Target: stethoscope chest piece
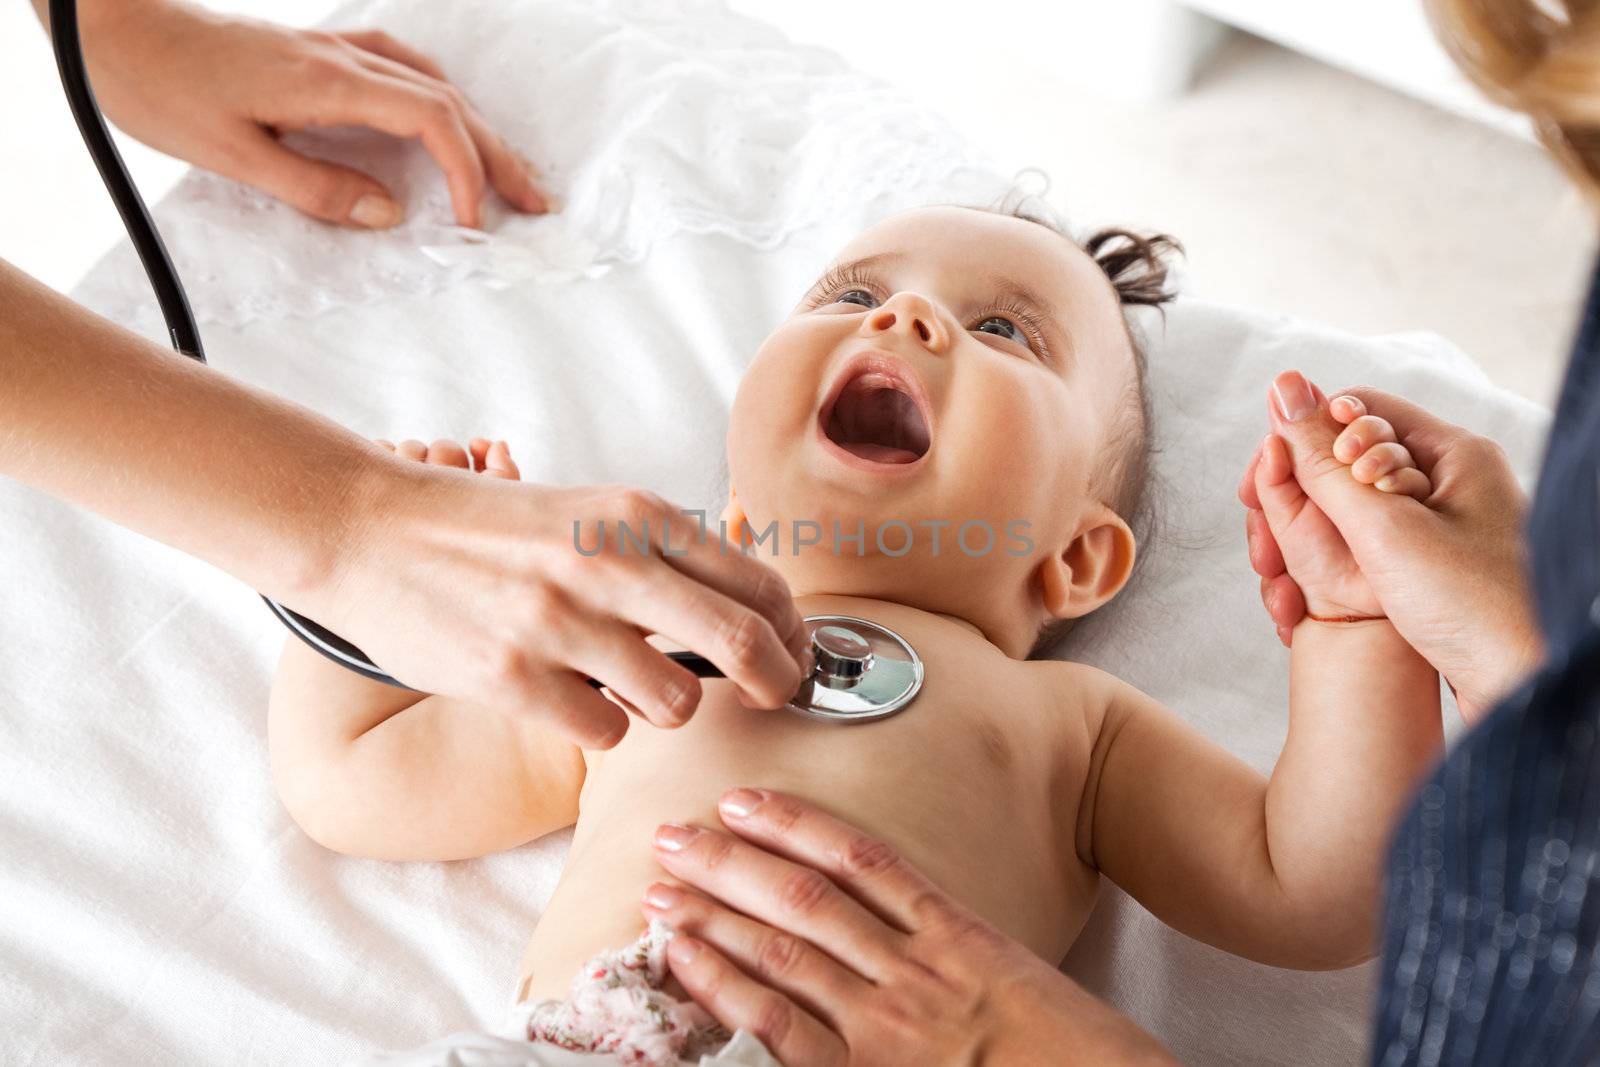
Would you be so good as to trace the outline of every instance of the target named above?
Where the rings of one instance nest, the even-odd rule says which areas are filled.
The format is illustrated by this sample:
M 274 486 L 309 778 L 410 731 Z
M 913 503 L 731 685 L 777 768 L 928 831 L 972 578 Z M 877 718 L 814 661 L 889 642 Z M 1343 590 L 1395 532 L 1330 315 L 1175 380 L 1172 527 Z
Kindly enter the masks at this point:
M 897 713 L 914 699 L 924 680 L 923 662 L 907 641 L 888 628 L 861 618 L 838 615 L 806 616 L 815 664 L 813 672 L 787 707 L 810 718 L 837 723 L 872 722 Z

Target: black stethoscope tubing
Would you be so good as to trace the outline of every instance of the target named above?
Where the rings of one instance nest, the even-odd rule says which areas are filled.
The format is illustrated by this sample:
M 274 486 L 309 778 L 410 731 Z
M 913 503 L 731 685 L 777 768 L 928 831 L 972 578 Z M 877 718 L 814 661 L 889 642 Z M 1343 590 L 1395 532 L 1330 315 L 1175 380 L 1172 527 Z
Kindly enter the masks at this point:
M 202 364 L 206 363 L 198 329 L 184 290 L 165 247 L 111 137 L 90 86 L 82 51 L 75 0 L 49 0 L 49 18 L 54 52 L 69 105 L 90 154 L 117 209 L 157 297 L 174 350 Z M 335 663 L 365 677 L 399 688 L 409 688 L 381 669 L 355 645 L 312 620 L 264 596 L 265 603 L 295 636 Z M 699 677 L 722 677 L 724 673 L 704 657 L 692 652 L 672 652 L 666 654 Z M 591 678 L 589 684 L 599 689 L 603 683 Z

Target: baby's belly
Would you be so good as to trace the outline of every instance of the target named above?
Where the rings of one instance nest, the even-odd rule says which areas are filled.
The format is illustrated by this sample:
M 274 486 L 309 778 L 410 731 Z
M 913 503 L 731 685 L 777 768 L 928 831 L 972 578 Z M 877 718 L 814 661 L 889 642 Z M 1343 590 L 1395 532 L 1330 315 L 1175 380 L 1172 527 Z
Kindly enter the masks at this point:
M 848 726 L 820 723 L 783 711 L 753 711 L 739 705 L 726 682 L 707 682 L 701 708 L 688 726 L 669 732 L 637 725 L 619 747 L 592 760 L 569 862 L 523 960 L 521 998 L 563 997 L 578 968 L 597 951 L 630 943 L 644 928 L 639 901 L 651 881 L 672 881 L 656 862 L 651 841 L 662 821 L 717 827 L 716 799 L 729 787 L 758 786 L 799 795 L 887 842 L 944 889 L 1006 933 L 1054 963 L 1066 952 L 1091 906 L 1097 877 L 1077 860 L 1069 844 L 1076 811 L 1052 811 L 1053 761 L 1025 724 L 1006 720 L 1007 709 L 963 710 L 925 693 L 910 709 L 882 723 Z

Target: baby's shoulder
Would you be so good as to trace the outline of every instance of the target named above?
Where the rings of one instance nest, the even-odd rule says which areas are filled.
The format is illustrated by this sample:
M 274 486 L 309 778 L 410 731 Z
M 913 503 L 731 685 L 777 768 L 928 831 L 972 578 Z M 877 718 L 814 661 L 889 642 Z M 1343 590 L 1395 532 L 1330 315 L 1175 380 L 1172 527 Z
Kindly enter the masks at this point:
M 1085 663 L 1061 660 L 1030 660 L 1020 664 L 1037 692 L 1036 701 L 1052 712 L 1065 718 L 1079 718 L 1088 726 L 1091 735 L 1097 732 L 1108 711 L 1144 696 L 1136 688 L 1111 673 Z
M 1132 688 L 1113 674 L 1086 663 L 1067 660 L 1028 660 L 1019 664 L 1027 674 L 1052 692 L 1065 696 L 1096 698 Z

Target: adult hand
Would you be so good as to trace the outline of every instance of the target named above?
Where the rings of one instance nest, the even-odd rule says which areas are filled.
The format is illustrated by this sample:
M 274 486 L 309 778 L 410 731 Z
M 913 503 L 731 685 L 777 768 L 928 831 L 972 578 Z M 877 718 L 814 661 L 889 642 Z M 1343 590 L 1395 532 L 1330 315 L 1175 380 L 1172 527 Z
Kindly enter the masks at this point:
M 690 718 L 702 695 L 699 678 L 644 640 L 647 633 L 658 633 L 709 658 L 739 687 L 742 700 L 752 707 L 779 708 L 799 689 L 808 634 L 781 575 L 752 555 L 724 552 L 715 537 L 696 539 L 697 525 L 654 494 L 622 487 L 550 488 L 414 462 L 420 442 L 405 442 L 403 460 L 372 446 L 375 489 L 360 492 L 330 571 L 310 584 L 294 607 L 357 644 L 378 664 L 415 689 L 464 697 L 513 712 L 556 716 L 555 724 L 583 748 L 608 748 L 624 736 L 629 716 L 587 684 L 583 675 L 594 677 L 644 717 L 659 725 L 677 725 Z M 619 550 L 613 534 L 619 522 L 651 536 L 650 550 Z M 584 549 L 593 552 L 599 519 L 613 536 L 605 550 L 589 556 L 578 552 L 576 524 L 582 523 Z
M 401 681 L 420 689 L 529 715 L 551 715 L 577 744 L 604 747 L 621 737 L 627 715 L 588 686 L 578 672 L 598 678 L 661 722 L 686 716 L 699 699 L 699 681 L 645 642 L 641 630 L 657 631 L 712 659 L 754 703 L 776 708 L 798 690 L 807 634 L 782 578 L 759 560 L 689 536 L 698 527 L 652 495 L 624 489 L 552 489 L 404 460 L 306 409 L 183 358 L 88 312 L 0 260 L 0 477 L 14 478 L 202 559 L 353 641 Z M 604 519 L 650 530 L 652 550 L 673 520 L 672 556 L 635 545 L 586 558 L 574 548 L 573 521 Z
M 1028 950 L 1004 936 L 931 883 L 885 845 L 798 799 L 771 792 L 740 789 L 724 795 L 719 810 L 733 836 L 711 829 L 665 825 L 656 835 L 657 856 L 668 873 L 703 892 L 656 883 L 647 890 L 644 912 L 679 931 L 667 949 L 672 972 L 695 1000 L 725 1026 L 752 1032 L 787 1067 L 890 1065 L 1172 1064 L 1176 1062 L 1150 1037 Z
M 1340 532 L 1390 620 L 1400 632 L 1451 684 L 1465 720 L 1476 722 L 1539 663 L 1542 651 L 1527 581 L 1522 536 L 1526 502 L 1502 449 L 1492 441 L 1449 423 L 1396 396 L 1366 386 L 1350 390 L 1331 400 L 1296 371 L 1276 378 L 1268 406 L 1273 431 L 1288 448 L 1293 473 L 1308 496 Z M 1304 603 L 1261 516 L 1252 473 L 1262 453 L 1259 449 L 1240 485 L 1239 497 L 1251 513 L 1246 517 L 1252 567 L 1261 575 L 1263 602 L 1284 638 L 1304 614 Z M 1420 502 L 1399 485 L 1386 493 L 1347 463 L 1391 430 L 1433 487 Z
M 464 226 L 479 227 L 485 187 L 492 187 L 521 211 L 543 213 L 552 201 L 538 183 L 536 170 L 497 135 L 431 60 L 380 31 L 330 32 L 291 29 L 265 22 L 217 15 L 178 0 L 81 0 L 82 37 L 94 92 L 106 115 L 125 132 L 156 149 L 256 187 L 323 221 L 361 228 L 386 228 L 402 221 L 404 210 L 383 185 L 360 171 L 300 155 L 279 142 L 282 132 L 310 127 L 361 126 L 420 141 L 444 172 L 457 221 Z

